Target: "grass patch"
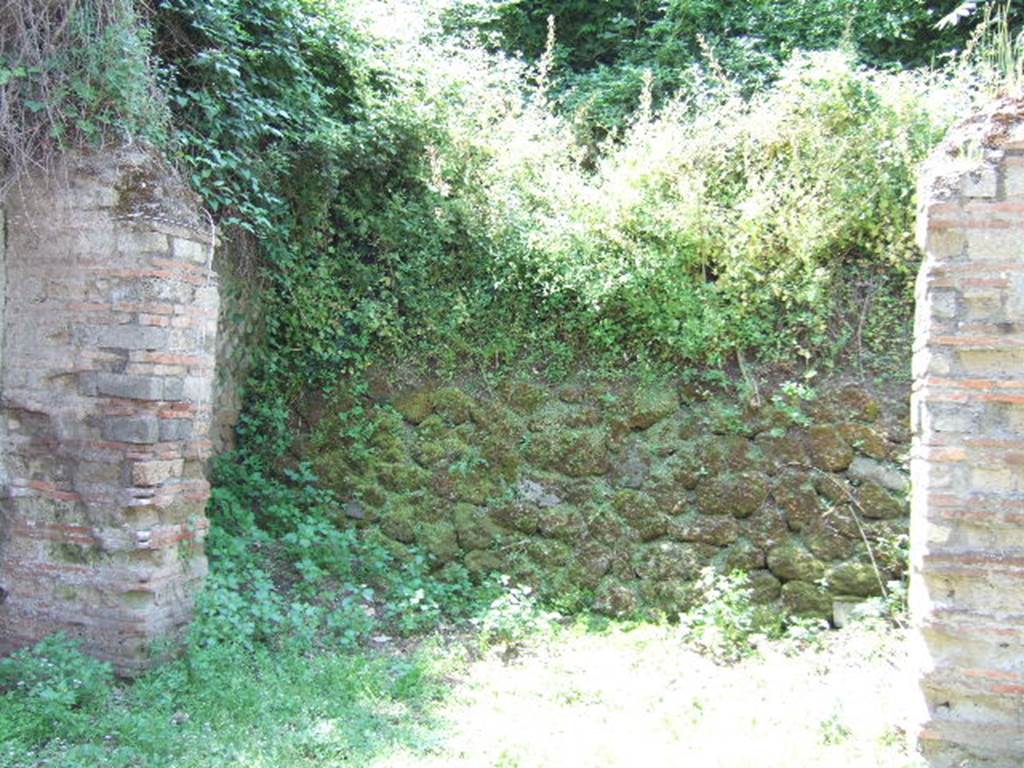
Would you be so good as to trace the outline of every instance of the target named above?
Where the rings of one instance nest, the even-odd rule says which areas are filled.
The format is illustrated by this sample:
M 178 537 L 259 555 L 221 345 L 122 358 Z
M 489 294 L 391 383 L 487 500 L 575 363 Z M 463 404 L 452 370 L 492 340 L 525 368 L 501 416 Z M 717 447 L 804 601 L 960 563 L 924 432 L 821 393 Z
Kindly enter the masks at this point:
M 395 749 L 410 750 L 433 738 L 431 711 L 444 692 L 441 680 L 443 655 L 425 650 L 404 653 L 324 652 L 309 655 L 217 648 L 197 651 L 132 683 L 107 686 L 84 707 L 72 702 L 54 708 L 51 691 L 28 692 L 15 685 L 0 697 L 0 763 L 10 768 L 45 765 L 53 768 L 122 767 L 199 768 L 229 766 L 288 768 L 303 766 L 364 766 Z M 61 664 L 89 664 L 66 651 Z

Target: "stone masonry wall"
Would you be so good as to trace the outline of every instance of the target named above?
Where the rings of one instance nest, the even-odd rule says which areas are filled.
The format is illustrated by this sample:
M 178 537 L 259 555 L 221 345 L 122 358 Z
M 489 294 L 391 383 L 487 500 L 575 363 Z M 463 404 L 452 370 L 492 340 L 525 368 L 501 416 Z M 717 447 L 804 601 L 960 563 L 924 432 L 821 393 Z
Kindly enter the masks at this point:
M 918 653 L 921 694 L 914 732 L 931 766 L 1005 767 L 1024 765 L 1024 103 L 1004 102 L 955 130 L 924 171 L 918 236 L 926 257 L 918 278 L 913 407 L 915 436 L 912 458 L 912 553 L 911 610 L 919 641 Z
M 374 428 L 367 444 L 352 449 L 350 424 L 341 415 L 352 403 L 322 402 L 313 395 L 304 415 L 313 437 L 296 449 L 343 501 L 341 513 L 357 526 L 375 526 L 397 546 L 414 546 L 431 555 L 440 567 L 506 573 L 569 610 L 592 609 L 619 616 L 660 610 L 673 617 L 701 598 L 696 582 L 703 567 L 748 572 L 757 601 L 782 604 L 789 612 L 832 619 L 836 601 L 843 607 L 881 593 L 885 582 L 899 578 L 903 569 L 899 549 L 907 534 L 905 457 L 910 439 L 905 387 L 883 394 L 845 383 L 823 388 L 813 398 L 768 391 L 760 406 L 739 403 L 734 396 L 706 397 L 679 382 L 575 381 L 555 387 L 514 379 L 497 385 L 481 379 L 457 383 L 374 384 Z
M 0 497 L 0 652 L 8 652 L 60 629 L 83 640 L 84 649 L 129 673 L 146 665 L 153 640 L 181 634 L 190 617 L 193 595 L 205 573 L 203 509 L 209 492 L 202 463 L 207 455 L 218 297 L 211 261 L 214 233 L 189 194 L 156 158 L 139 149 L 70 158 L 53 174 L 24 180 L 3 202 L 7 223 L 6 280 L 2 358 L 2 485 Z

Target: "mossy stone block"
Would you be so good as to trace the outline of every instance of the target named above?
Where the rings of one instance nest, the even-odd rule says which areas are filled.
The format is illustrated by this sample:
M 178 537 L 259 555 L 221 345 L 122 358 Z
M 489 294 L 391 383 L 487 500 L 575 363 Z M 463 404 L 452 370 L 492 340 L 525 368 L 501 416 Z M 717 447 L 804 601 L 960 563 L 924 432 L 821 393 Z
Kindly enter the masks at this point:
M 731 515 L 737 518 L 749 517 L 759 510 L 767 499 L 770 489 L 770 483 L 767 477 L 761 473 L 744 472 L 735 474 L 726 474 L 703 479 L 697 488 L 697 505 L 702 513 L 712 515 Z
M 478 577 L 500 572 L 504 569 L 504 564 L 499 554 L 491 550 L 483 549 L 478 549 L 467 552 L 463 561 L 466 568 L 470 573 Z
M 429 389 L 419 389 L 405 392 L 400 394 L 392 400 L 392 405 L 405 420 L 418 426 L 433 413 L 433 391 Z
M 532 505 L 521 503 L 505 503 L 490 509 L 488 514 L 496 523 L 506 529 L 526 534 L 535 534 L 539 528 L 539 510 Z
M 638 611 L 639 601 L 635 589 L 611 579 L 606 579 L 596 590 L 593 603 L 593 609 L 598 613 L 617 618 L 623 618 L 635 615 Z
M 659 384 L 644 387 L 636 391 L 634 395 L 628 418 L 629 427 L 634 430 L 645 430 L 679 410 L 679 398 L 675 386 L 667 384 Z
M 747 573 L 750 585 L 752 602 L 759 604 L 771 604 L 780 598 L 782 586 L 781 581 L 768 570 L 755 570 Z
M 437 523 L 421 524 L 415 525 L 415 537 L 416 543 L 442 563 L 447 563 L 460 558 L 461 553 L 455 528 L 450 522 L 442 521 Z
M 898 518 L 906 514 L 906 503 L 876 483 L 864 483 L 858 490 L 857 495 L 859 504 L 865 517 L 872 519 L 893 519 Z
M 802 617 L 830 619 L 832 612 L 832 598 L 830 594 L 815 584 L 798 581 L 792 581 L 783 585 L 781 589 L 781 597 L 783 604 L 789 613 Z
M 799 472 L 787 472 L 779 477 L 772 492 L 773 497 L 778 507 L 785 515 L 787 524 L 790 530 L 798 532 L 804 530 L 818 520 L 824 512 L 823 504 L 815 489 L 812 478 L 808 474 Z
M 812 465 L 822 470 L 832 472 L 842 472 L 848 468 L 854 457 L 854 453 L 850 444 L 845 440 L 837 427 L 831 424 L 818 424 L 808 427 L 805 438 L 805 448 L 809 459 Z
M 772 573 L 782 580 L 787 581 L 815 582 L 824 575 L 825 567 L 804 545 L 796 541 L 791 540 L 781 542 L 770 548 L 767 554 L 767 564 Z
M 484 509 L 468 504 L 456 504 L 452 513 L 452 519 L 456 530 L 458 541 L 462 549 L 469 550 L 490 548 L 501 536 L 501 529 L 487 513 Z
M 434 412 L 440 416 L 447 423 L 455 425 L 465 424 L 472 419 L 475 402 L 473 398 L 462 390 L 456 387 L 443 387 L 434 391 L 432 398 Z
M 882 589 L 879 578 L 871 564 L 855 561 L 850 561 L 836 566 L 828 570 L 826 574 L 826 583 L 829 589 L 833 594 L 863 597 L 882 595 Z

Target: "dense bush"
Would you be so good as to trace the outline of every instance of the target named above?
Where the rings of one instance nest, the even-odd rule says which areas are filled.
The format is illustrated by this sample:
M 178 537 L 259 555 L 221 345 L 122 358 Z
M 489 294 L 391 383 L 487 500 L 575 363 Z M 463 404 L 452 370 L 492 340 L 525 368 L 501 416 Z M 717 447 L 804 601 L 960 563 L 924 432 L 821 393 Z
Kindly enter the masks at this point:
M 476 0 L 476 24 L 496 35 L 497 44 L 506 50 L 523 52 L 528 58 L 537 58 L 545 48 L 548 16 L 554 17 L 558 34 L 559 90 L 566 111 L 583 112 L 592 129 L 602 133 L 625 125 L 640 94 L 645 70 L 651 71 L 657 99 L 671 99 L 678 91 L 697 92 L 701 87 L 699 71 L 709 65 L 709 55 L 721 62 L 750 92 L 773 80 L 794 52 L 841 48 L 880 69 L 940 64 L 952 51 L 966 46 L 972 29 L 968 24 L 937 26 L 937 22 L 963 3 L 953 0 L 932 3 L 927 0 L 810 0 L 795 2 L 769 0 L 735 3 L 706 0 L 616 0 L 594 4 L 585 0 Z M 1012 24 L 1021 22 L 1021 10 L 1011 5 L 1008 10 Z

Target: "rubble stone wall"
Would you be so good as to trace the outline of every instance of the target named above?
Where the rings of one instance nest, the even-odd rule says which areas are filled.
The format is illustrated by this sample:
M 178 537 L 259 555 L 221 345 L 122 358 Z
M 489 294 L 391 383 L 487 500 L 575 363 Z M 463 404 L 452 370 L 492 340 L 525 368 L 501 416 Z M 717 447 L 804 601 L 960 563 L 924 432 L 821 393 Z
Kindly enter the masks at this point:
M 787 611 L 830 619 L 852 603 L 880 594 L 903 573 L 900 550 L 907 533 L 905 456 L 909 450 L 908 388 L 899 385 L 879 392 L 847 381 L 824 384 L 807 399 L 781 391 L 763 393 L 760 403 L 744 403 L 733 392 L 707 396 L 678 381 L 573 380 L 559 385 L 543 385 L 527 378 L 497 383 L 478 380 L 373 385 L 376 420 L 369 443 L 353 452 L 345 418 L 347 406 L 312 397 L 304 418 L 313 431 L 309 444 L 296 446 L 301 456 L 310 456 L 316 473 L 344 502 L 340 511 L 354 525 L 376 527 L 397 545 L 414 545 L 445 567 L 460 567 L 477 574 L 499 571 L 529 585 L 567 610 L 593 609 L 616 616 L 658 611 L 674 617 L 702 598 L 698 581 L 703 568 L 748 573 L 757 601 L 781 604 Z

